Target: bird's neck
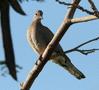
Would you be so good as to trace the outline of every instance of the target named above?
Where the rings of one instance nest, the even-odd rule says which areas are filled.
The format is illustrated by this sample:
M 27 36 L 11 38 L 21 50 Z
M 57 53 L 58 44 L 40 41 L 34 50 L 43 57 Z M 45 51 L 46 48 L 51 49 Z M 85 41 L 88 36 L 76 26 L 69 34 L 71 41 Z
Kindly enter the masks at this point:
M 33 23 L 37 24 L 41 24 L 41 20 L 36 19 L 32 21 L 34 22 Z

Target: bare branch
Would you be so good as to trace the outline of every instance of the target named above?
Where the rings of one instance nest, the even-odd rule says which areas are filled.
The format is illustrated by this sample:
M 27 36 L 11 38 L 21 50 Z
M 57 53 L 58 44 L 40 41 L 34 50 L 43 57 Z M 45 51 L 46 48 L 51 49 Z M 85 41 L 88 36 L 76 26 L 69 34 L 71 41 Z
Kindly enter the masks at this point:
M 90 2 L 91 7 L 94 12 L 94 16 L 95 14 L 98 18 L 99 16 L 99 12 L 94 3 L 92 0 L 88 0 L 89 4 Z
M 85 45 L 94 41 L 99 40 L 99 37 L 92 39 L 81 44 L 76 47 L 77 48 L 79 48 Z
M 3 65 L 7 63 L 4 61 L 0 61 L 0 65 Z
M 71 25 L 70 20 L 67 19 L 72 19 L 76 10 L 77 7 L 81 0 L 74 0 L 72 7 L 69 9 L 69 11 L 63 21 L 61 25 L 56 33 L 51 41 L 48 45 L 41 57 L 38 59 L 33 68 L 28 75 L 26 79 L 26 81 L 24 81 L 21 85 L 21 90 L 29 90 L 34 81 L 41 71 L 46 63 L 47 63 L 48 60 L 55 48 L 58 44 L 61 39 L 70 26 Z M 67 22 L 64 22 L 65 21 Z
M 76 51 L 80 52 L 82 54 L 87 55 L 99 50 L 99 49 L 93 49 L 85 50 L 77 49 Z
M 98 17 L 93 15 L 88 15 L 90 16 L 87 16 L 79 18 L 75 18 L 71 19 L 71 23 L 74 23 L 72 24 L 77 23 L 86 22 L 94 20 L 99 19 Z
M 83 12 L 85 12 L 90 15 L 94 15 L 94 12 L 88 10 L 79 5 L 76 7 Z M 65 2 L 58 0 L 56 0 L 58 3 L 64 5 L 68 6 L 72 6 L 72 4 L 70 3 Z
M 16 68 L 21 69 L 22 69 L 22 67 L 18 65 L 16 65 Z
M 31 1 L 43 2 L 46 0 L 33 0 Z M 20 1 L 22 4 L 22 2 L 27 1 L 28 2 L 30 0 L 17 0 Z
M 96 51 L 99 50 L 99 49 L 94 49 L 84 50 L 78 49 L 81 47 L 94 41 L 99 40 L 99 37 L 96 37 L 96 38 L 89 40 L 73 48 L 64 52 L 65 53 L 69 53 L 75 51 L 79 52 L 85 55 L 87 55 Z
M 71 5 L 73 4 L 69 3 L 63 1 L 57 0 L 55 1 L 58 2 L 60 4 L 68 6 L 73 6 Z M 77 8 L 78 8 L 78 7 L 77 6 Z
M 81 6 L 77 6 L 79 7 L 77 8 L 83 12 L 86 12 L 87 14 L 92 15 L 95 13 L 86 9 Z
M 0 76 L 6 77 L 7 76 L 5 75 L 9 73 L 5 70 L 4 72 L 0 73 Z
M 98 11 L 98 10 L 95 5 L 93 1 L 92 0 L 88 0 L 89 4 L 90 2 L 91 7 L 94 12 Z

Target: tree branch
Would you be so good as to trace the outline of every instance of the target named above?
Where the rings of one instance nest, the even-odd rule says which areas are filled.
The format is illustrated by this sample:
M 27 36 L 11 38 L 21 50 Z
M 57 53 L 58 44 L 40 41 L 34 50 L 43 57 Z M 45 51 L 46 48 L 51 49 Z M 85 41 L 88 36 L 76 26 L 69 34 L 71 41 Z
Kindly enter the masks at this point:
M 93 1 L 92 0 L 88 0 L 89 4 L 90 2 L 91 7 L 94 12 L 98 11 L 98 10 L 95 5 Z
M 3 65 L 7 63 L 4 61 L 0 61 L 0 65 Z
M 71 23 L 75 24 L 73 23 L 79 23 L 86 22 L 94 20 L 99 19 L 98 17 L 93 15 L 88 15 L 90 16 L 87 16 L 79 18 L 75 18 L 71 19 Z
M 88 0 L 88 1 L 90 4 L 93 11 L 94 11 L 94 15 L 96 15 L 99 19 L 99 12 L 94 3 L 92 0 Z
M 99 49 L 94 49 L 84 50 L 78 49 L 81 47 L 94 41 L 99 40 L 99 37 L 96 37 L 96 38 L 89 40 L 73 48 L 64 52 L 65 53 L 69 53 L 75 51 L 80 52 L 82 54 L 87 55 L 96 51 L 99 50 Z
M 76 51 L 80 52 L 82 54 L 87 55 L 94 52 L 99 50 L 99 49 L 93 49 L 85 50 L 77 49 Z
M 76 7 L 83 12 L 86 12 L 87 14 L 94 15 L 94 12 L 88 10 L 79 5 Z M 68 6 L 72 6 L 72 4 L 71 3 L 67 3 L 59 0 L 55 0 L 60 4 Z
M 98 19 L 99 17 L 99 13 L 97 9 L 92 0 L 88 0 L 91 5 L 92 8 L 94 12 L 88 11 L 90 10 L 85 9 L 79 5 L 76 7 L 82 11 L 88 13 L 86 14 L 90 14 L 90 16 L 87 16 L 79 18 L 75 18 L 71 20 L 72 23 L 76 23 L 85 22 Z M 63 1 L 57 0 L 56 1 L 60 4 L 67 5 L 68 6 L 72 6 L 74 4 L 70 3 L 67 3 Z
M 33 0 L 31 1 L 43 2 L 46 0 Z M 23 1 L 27 1 L 28 2 L 30 0 L 17 0 L 20 1 L 22 4 Z
M 29 73 L 26 79 L 23 83 L 22 85 L 21 83 L 21 90 L 29 90 L 32 85 L 34 81 L 41 71 L 46 63 L 47 63 L 48 60 L 55 48 L 58 44 L 61 39 L 70 26 L 71 24 L 69 19 L 72 19 L 74 15 L 76 9 L 81 0 L 74 0 L 72 7 L 69 9 L 69 11 L 63 21 L 61 25 L 56 33 L 51 41 L 48 45 L 44 52 L 37 61 L 32 69 Z

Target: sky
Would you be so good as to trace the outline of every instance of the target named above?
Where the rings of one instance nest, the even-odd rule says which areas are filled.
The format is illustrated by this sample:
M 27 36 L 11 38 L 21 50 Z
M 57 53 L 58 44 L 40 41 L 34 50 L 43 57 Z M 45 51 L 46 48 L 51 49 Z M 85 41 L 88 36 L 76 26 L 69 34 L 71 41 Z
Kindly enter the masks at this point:
M 54 34 L 60 25 L 67 11 L 67 7 L 63 5 L 58 4 L 55 0 L 45 0 L 45 2 L 39 3 L 35 1 L 30 0 L 29 2 L 25 2 L 21 3 L 21 5 L 23 9 L 26 13 L 27 14 L 26 16 L 22 16 L 17 13 L 11 8 L 10 12 L 11 24 L 11 31 L 13 39 L 14 48 L 15 52 L 16 62 L 17 64 L 23 67 L 23 69 L 21 70 L 19 70 L 18 77 L 18 82 L 14 81 L 11 77 L 10 75 L 6 75 L 6 77 L 4 77 L 0 76 L 0 90 L 20 90 L 20 83 L 22 83 L 26 78 L 29 71 L 30 71 L 38 57 L 38 55 L 32 50 L 27 41 L 26 36 L 27 29 L 28 29 L 33 19 L 34 12 L 37 10 L 42 10 L 44 14 L 42 22 L 43 24 L 44 25 L 50 28 Z M 90 54 L 86 56 L 81 54 L 78 52 L 72 52 L 67 54 L 68 56 L 71 60 L 74 65 L 85 74 L 86 78 L 82 80 L 78 80 L 73 76 L 69 74 L 69 73 L 59 66 L 54 63 L 50 61 L 47 63 L 42 71 L 36 79 L 30 90 L 40 90 L 38 89 L 45 90 L 99 90 L 99 65 L 99 51 L 95 51 L 97 52 Z M 97 20 L 93 21 L 88 22 L 72 25 L 66 33 L 60 42 L 61 46 L 63 47 L 64 51 L 68 50 L 86 41 L 94 38 L 99 36 L 99 21 Z M 80 48 L 83 49 L 88 49 L 95 48 L 99 48 L 99 41 L 95 41 Z M 0 32 L 0 60 L 3 60 L 4 58 L 4 53 L 2 45 L 2 36 Z M 87 14 L 78 10 L 77 11 L 75 14 L 75 18 L 76 17 L 86 16 Z M 90 8 L 87 3 L 83 0 L 82 0 L 81 4 L 86 8 Z M 96 2 L 96 6 L 98 2 L 98 0 L 93 0 Z M 1 27 L 0 29 L 1 31 Z

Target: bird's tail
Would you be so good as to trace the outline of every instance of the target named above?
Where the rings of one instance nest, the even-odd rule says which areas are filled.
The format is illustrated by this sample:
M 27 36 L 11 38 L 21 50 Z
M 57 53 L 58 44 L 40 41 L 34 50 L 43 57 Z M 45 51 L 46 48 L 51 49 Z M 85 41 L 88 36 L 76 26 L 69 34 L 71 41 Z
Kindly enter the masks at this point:
M 66 56 L 59 56 L 54 60 L 53 61 L 57 64 L 58 64 L 68 71 L 70 73 L 76 77 L 77 79 L 81 79 L 85 78 L 84 74 L 80 71 L 71 63 L 70 59 Z

